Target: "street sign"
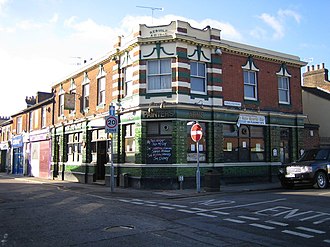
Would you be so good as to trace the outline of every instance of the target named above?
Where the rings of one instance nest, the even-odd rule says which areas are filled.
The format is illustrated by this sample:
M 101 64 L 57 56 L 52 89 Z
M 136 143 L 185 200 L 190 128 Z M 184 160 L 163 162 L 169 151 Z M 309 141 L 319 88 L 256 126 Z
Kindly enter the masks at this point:
M 194 142 L 199 142 L 197 141 L 201 140 L 203 134 L 202 133 L 202 128 L 200 124 L 196 123 L 192 126 L 191 131 L 191 137 Z
M 110 115 L 106 117 L 105 118 L 105 132 L 108 133 L 116 133 L 118 130 L 118 118 L 119 117 Z

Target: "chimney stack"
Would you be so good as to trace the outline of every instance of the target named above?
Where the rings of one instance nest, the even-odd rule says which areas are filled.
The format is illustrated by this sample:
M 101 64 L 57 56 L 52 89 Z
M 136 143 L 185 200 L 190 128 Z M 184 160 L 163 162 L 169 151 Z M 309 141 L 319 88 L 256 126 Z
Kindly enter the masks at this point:
M 324 63 L 320 64 L 322 65 L 318 64 L 316 67 L 316 70 L 314 65 L 310 66 L 307 66 L 307 70 L 304 74 L 303 72 L 303 86 L 312 87 L 317 87 L 325 84 L 329 84 L 330 83 L 328 79 L 328 69 L 326 69 Z

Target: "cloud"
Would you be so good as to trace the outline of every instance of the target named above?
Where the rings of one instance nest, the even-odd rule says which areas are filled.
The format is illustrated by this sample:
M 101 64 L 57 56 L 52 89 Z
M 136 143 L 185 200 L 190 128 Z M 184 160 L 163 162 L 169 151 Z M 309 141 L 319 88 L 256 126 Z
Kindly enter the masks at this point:
M 242 41 L 242 36 L 238 30 L 233 26 L 230 23 L 217 21 L 212 19 L 206 19 L 198 21 L 184 17 L 180 16 L 172 15 L 166 15 L 159 18 L 153 18 L 152 20 L 150 16 L 127 16 L 122 20 L 120 29 L 128 31 L 128 30 L 132 30 L 134 25 L 137 25 L 137 23 L 144 23 L 148 25 L 165 25 L 170 23 L 171 21 L 176 20 L 186 21 L 193 27 L 202 29 L 208 25 L 213 28 L 217 28 L 221 30 L 221 38 L 228 39 L 234 41 Z
M 80 68 L 77 64 L 83 60 L 96 59 L 110 51 L 113 50 L 113 45 L 118 36 L 122 35 L 126 36 L 132 32 L 139 23 L 144 23 L 148 25 L 165 25 L 174 20 L 180 20 L 189 22 L 192 27 L 203 28 L 208 25 L 212 27 L 220 29 L 222 38 L 239 41 L 243 38 L 240 33 L 229 23 L 208 19 L 197 21 L 179 16 L 169 15 L 151 20 L 151 16 L 127 16 L 123 18 L 119 26 L 114 27 L 100 24 L 91 18 L 85 19 L 81 19 L 77 16 L 72 16 L 64 20 L 59 18 L 56 13 L 43 21 L 39 22 L 32 20 L 25 20 L 18 22 L 15 26 L 17 30 L 10 35 L 7 35 L 3 44 L 0 48 L 0 68 L 2 68 L 1 82 L 16 82 L 14 83 L 6 83 L 7 90 L 0 90 L 0 105 L 2 105 L 0 115 L 10 115 L 16 113 L 25 108 L 25 96 L 34 96 L 39 91 L 45 91 L 50 92 L 52 84 L 59 82 L 73 72 Z M 0 31 L 13 31 L 13 29 L 5 29 L 0 27 Z
M 2 15 L 6 6 L 6 5 L 8 1 L 9 0 L 0 0 L 0 15 Z
M 296 22 L 296 23 L 300 24 L 301 18 L 301 16 L 296 12 L 288 9 L 284 10 L 280 9 L 281 10 L 278 10 L 275 16 L 267 13 L 263 13 L 257 17 L 261 20 L 268 26 L 273 30 L 272 38 L 276 40 L 282 39 L 285 36 L 286 28 L 288 25 L 288 18 L 293 18 Z M 268 32 L 264 29 L 260 27 L 257 27 L 251 31 L 250 34 L 251 35 L 256 38 L 260 39 L 264 39 L 268 38 Z

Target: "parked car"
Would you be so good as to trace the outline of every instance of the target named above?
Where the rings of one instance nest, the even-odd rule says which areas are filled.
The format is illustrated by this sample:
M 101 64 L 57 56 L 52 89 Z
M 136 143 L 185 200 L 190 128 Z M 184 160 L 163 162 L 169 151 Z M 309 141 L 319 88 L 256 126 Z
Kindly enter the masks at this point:
M 292 188 L 295 184 L 302 183 L 310 184 L 315 185 L 320 189 L 324 189 L 328 187 L 330 178 L 330 149 L 324 148 L 318 149 L 312 149 L 304 152 L 301 158 L 296 162 L 291 163 L 282 165 L 279 170 L 279 178 L 283 187 L 286 188 Z

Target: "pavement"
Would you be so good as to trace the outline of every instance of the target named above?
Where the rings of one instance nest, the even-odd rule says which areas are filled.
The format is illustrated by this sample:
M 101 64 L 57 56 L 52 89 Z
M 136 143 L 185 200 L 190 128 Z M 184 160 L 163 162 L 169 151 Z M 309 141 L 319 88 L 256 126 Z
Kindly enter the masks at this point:
M 200 192 L 198 193 L 196 189 L 168 190 L 162 190 L 140 189 L 130 188 L 114 187 L 113 192 L 109 186 L 94 184 L 86 184 L 75 182 L 55 180 L 32 177 L 2 173 L 0 173 L 0 179 L 4 178 L 27 182 L 30 183 L 47 185 L 51 186 L 55 186 L 59 189 L 64 190 L 69 190 L 78 193 L 91 194 L 98 197 L 109 198 L 125 198 L 148 199 L 175 199 L 210 195 L 217 194 L 239 193 L 243 193 L 255 191 L 261 191 L 281 189 L 281 185 L 278 179 L 274 179 L 274 181 L 268 182 L 243 183 L 235 184 L 230 184 L 220 185 L 220 191 L 211 192 L 206 190 L 202 187 Z

